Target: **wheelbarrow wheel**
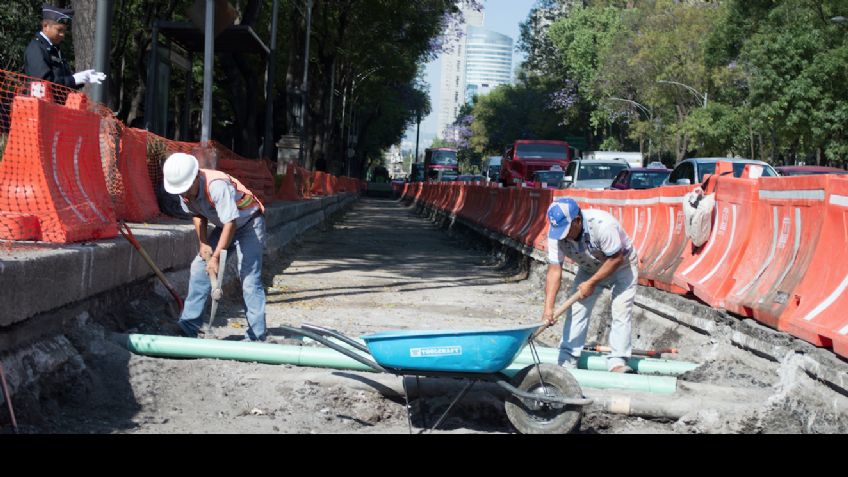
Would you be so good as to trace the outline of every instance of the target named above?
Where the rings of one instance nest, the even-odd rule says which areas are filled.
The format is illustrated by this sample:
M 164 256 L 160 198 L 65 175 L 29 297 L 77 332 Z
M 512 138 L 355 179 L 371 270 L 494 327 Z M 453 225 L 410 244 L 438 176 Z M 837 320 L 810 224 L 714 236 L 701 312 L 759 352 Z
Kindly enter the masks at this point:
M 573 431 L 579 424 L 582 413 L 582 406 L 546 403 L 536 400 L 526 399 L 510 394 L 505 404 L 506 413 L 509 420 L 520 434 L 564 434 Z M 582 398 L 582 392 L 575 378 L 565 369 L 559 366 L 547 363 L 539 364 L 542 379 L 541 381 L 535 365 L 528 366 L 521 370 L 513 379 L 512 385 L 522 391 L 542 396 L 546 392 L 550 395 L 571 398 Z

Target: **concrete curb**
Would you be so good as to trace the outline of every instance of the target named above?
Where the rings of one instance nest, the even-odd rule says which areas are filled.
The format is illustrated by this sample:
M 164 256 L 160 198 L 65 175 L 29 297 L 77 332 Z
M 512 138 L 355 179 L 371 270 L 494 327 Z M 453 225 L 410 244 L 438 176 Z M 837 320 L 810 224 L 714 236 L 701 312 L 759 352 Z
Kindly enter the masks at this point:
M 134 282 L 154 277 L 153 272 L 137 251 L 121 236 L 115 238 L 87 243 L 60 245 L 37 243 L 21 243 L 8 254 L 0 254 L 0 303 L 6 304 L 0 312 L 0 327 L 6 327 L 26 320 L 35 315 L 59 308 Z M 279 202 L 266 207 L 266 228 L 268 233 L 266 255 L 275 254 L 296 238 L 337 212 L 346 208 L 359 197 L 353 193 L 343 193 L 338 195 L 296 202 Z M 197 252 L 197 243 L 192 224 L 170 219 L 154 224 L 129 224 L 135 236 L 160 269 L 170 278 L 174 271 L 186 271 Z M 236 270 L 237 258 L 233 255 L 228 261 L 228 272 Z M 237 280 L 237 273 L 228 273 L 228 281 Z

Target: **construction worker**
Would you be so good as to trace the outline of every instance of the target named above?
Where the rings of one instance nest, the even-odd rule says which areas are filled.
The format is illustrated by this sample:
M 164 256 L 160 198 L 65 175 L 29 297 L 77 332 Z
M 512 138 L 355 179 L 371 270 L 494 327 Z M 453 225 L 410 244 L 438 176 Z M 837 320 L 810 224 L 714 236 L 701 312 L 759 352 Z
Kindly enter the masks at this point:
M 192 263 L 188 294 L 178 324 L 186 336 L 196 337 L 204 321 L 201 315 L 212 286 L 208 274 L 217 275 L 219 266 L 226 266 L 219 263 L 221 252 L 226 249 L 230 254 L 234 248 L 238 255 L 239 276 L 241 280 L 248 324 L 244 341 L 265 341 L 267 335 L 265 315 L 265 295 L 261 277 L 265 232 L 264 207 L 251 191 L 246 188 L 237 180 L 222 172 L 210 169 L 200 169 L 197 158 L 191 154 L 174 153 L 163 164 L 164 188 L 168 193 L 180 195 L 184 212 L 192 215 L 199 244 L 199 253 Z M 213 231 L 207 235 L 208 222 L 215 224 Z
M 63 40 L 74 13 L 73 9 L 64 9 L 44 4 L 42 10 L 41 30 L 25 49 L 23 66 L 25 75 L 32 77 L 45 80 L 71 88 L 79 89 L 86 84 L 100 84 L 106 78 L 105 74 L 91 69 L 82 71 L 72 74 L 67 62 L 63 59 L 58 46 Z
M 559 196 L 548 208 L 547 214 L 550 225 L 548 243 L 548 267 L 546 279 L 543 321 L 550 325 L 554 323 L 553 314 L 557 295 L 560 290 L 564 258 L 568 257 L 577 264 L 577 271 L 570 293 L 580 292 L 583 298 L 569 309 L 564 322 L 558 362 L 562 366 L 575 368 L 587 337 L 588 321 L 600 292 L 610 284 L 612 288 L 612 323 L 609 337 L 611 352 L 607 360 L 608 371 L 628 373 L 634 371 L 626 364 L 631 355 L 631 321 L 638 276 L 638 257 L 630 239 L 617 220 L 607 212 L 593 209 L 581 210 L 573 199 Z

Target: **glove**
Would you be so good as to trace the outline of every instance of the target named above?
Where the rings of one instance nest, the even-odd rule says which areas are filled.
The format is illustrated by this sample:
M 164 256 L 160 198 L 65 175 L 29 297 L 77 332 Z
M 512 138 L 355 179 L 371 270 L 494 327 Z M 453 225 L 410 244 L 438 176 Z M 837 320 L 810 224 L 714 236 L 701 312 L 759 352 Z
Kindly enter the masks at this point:
M 92 70 L 93 71 L 90 75 L 89 82 L 91 84 L 101 84 L 101 83 L 107 76 L 105 73 L 99 72 Z
M 100 84 L 107 77 L 104 73 L 95 71 L 94 69 L 89 69 L 73 74 L 74 80 L 77 85 L 84 84 Z
M 75 81 L 76 85 L 85 84 L 90 82 L 91 74 L 95 72 L 95 70 L 91 69 L 75 73 L 72 75 Z

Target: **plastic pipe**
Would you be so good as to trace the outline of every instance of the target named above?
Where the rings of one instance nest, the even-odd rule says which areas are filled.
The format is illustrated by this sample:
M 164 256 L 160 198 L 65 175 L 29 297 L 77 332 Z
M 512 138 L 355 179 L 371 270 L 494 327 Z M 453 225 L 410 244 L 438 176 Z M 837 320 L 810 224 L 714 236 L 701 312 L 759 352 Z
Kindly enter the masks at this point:
M 650 358 L 632 357 L 626 362 L 637 374 L 652 374 L 677 376 L 696 368 L 700 365 L 691 362 Z M 578 361 L 578 369 L 601 371 L 607 371 L 606 356 L 595 352 L 583 351 Z M 555 348 L 548 348 L 536 346 L 541 362 L 546 363 L 557 364 L 559 350 Z M 533 362 L 529 347 L 525 347 L 514 361 L 515 364 L 532 364 Z
M 212 340 L 166 336 L 132 334 L 128 335 L 116 334 L 115 338 L 117 342 L 132 352 L 145 355 L 167 357 L 224 359 L 257 362 L 272 364 L 285 364 L 373 372 L 371 368 L 333 350 L 325 348 L 220 340 Z M 626 389 L 658 393 L 673 393 L 676 389 L 676 377 L 648 376 L 571 369 L 571 373 L 576 379 L 581 387 Z M 511 377 L 528 365 L 514 363 L 502 372 Z
M 152 356 L 187 358 L 206 358 L 256 362 L 271 364 L 284 364 L 364 371 L 374 371 L 371 368 L 337 352 L 327 348 L 233 341 L 153 335 L 130 334 L 128 335 L 116 334 L 115 337 L 118 342 L 132 352 Z
M 567 369 L 577 381 L 581 387 L 603 389 L 622 389 L 654 393 L 667 394 L 677 392 L 677 378 L 669 376 L 651 376 L 632 374 L 614 373 L 605 371 L 593 371 L 577 369 Z M 511 377 L 531 363 L 519 364 L 517 360 L 501 372 Z

